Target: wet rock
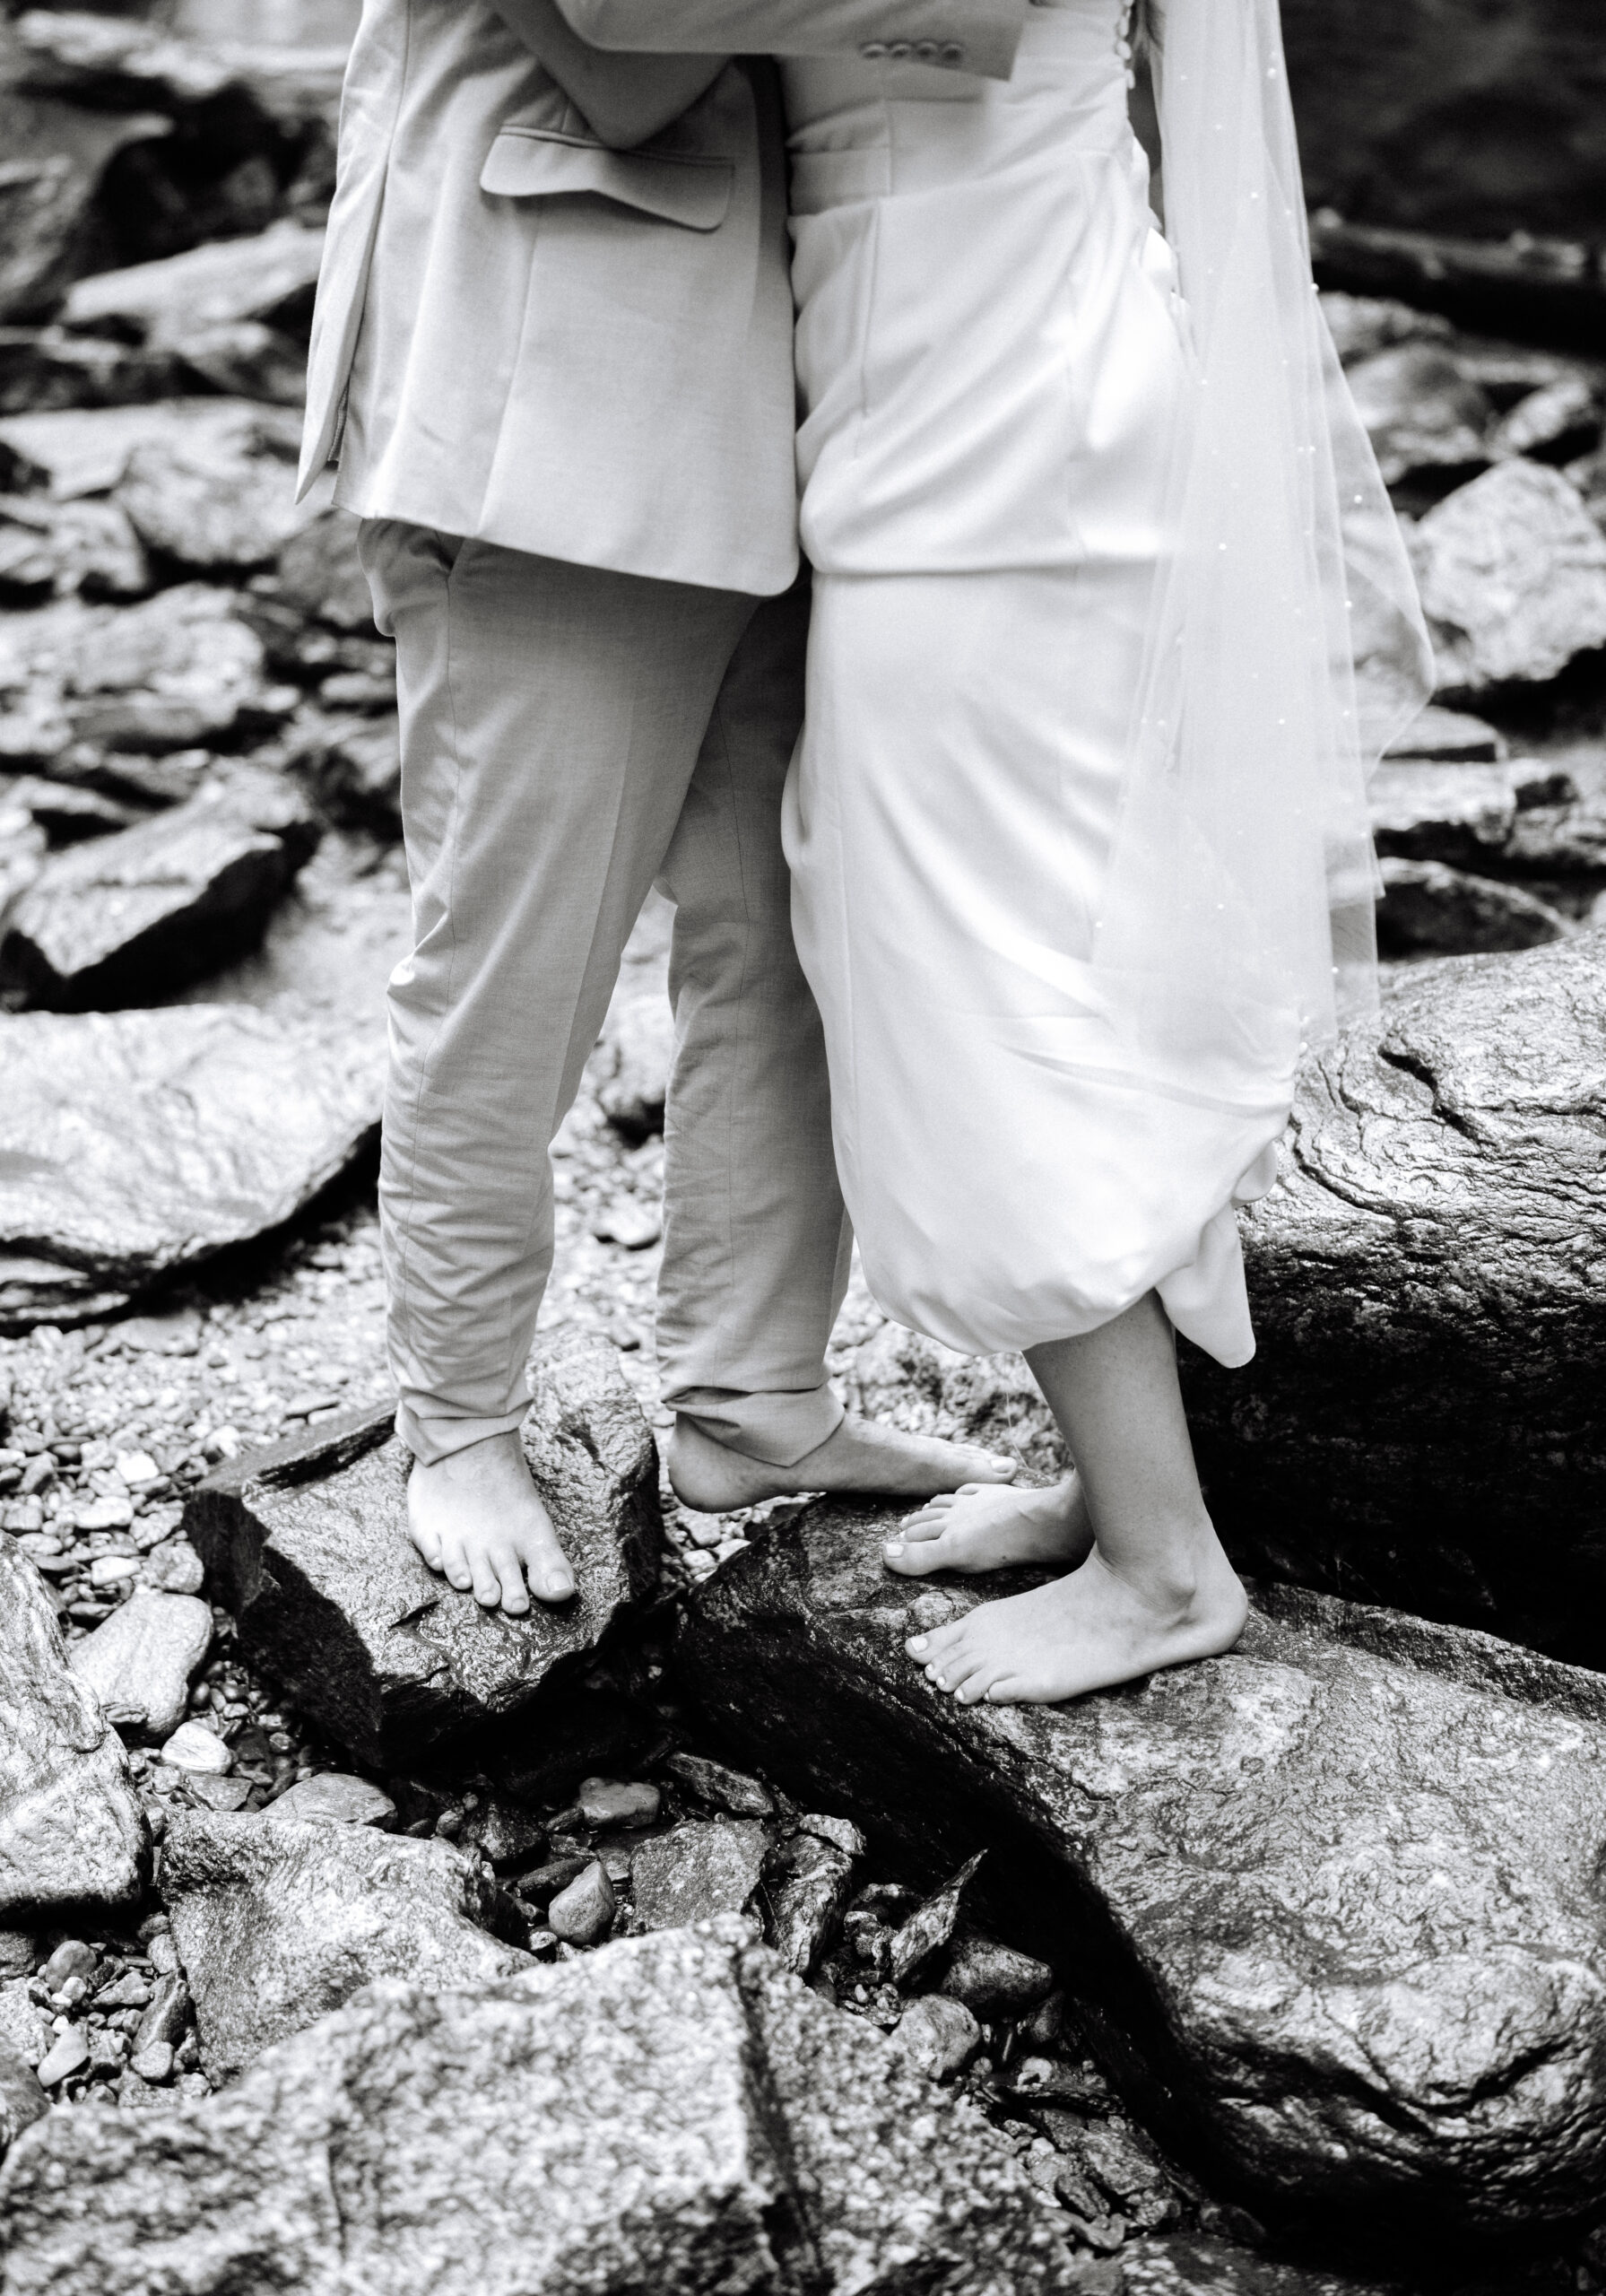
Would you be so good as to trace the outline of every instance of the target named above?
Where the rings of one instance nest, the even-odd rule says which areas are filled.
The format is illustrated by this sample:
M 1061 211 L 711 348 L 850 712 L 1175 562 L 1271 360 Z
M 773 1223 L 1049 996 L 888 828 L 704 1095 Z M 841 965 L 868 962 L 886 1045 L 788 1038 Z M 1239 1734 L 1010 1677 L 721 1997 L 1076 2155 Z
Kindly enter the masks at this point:
M 387 1830 L 396 1819 L 396 1805 L 384 1791 L 368 1780 L 352 1775 L 331 1771 L 316 1774 L 297 1782 L 272 1804 L 266 1814 L 271 1822 L 324 1819 Z
M 682 1750 L 669 1756 L 664 1766 L 666 1774 L 704 1806 L 725 1811 L 734 1815 L 760 1818 L 775 1814 L 775 1798 L 761 1782 L 701 1755 Z
M 239 1006 L 206 1005 L 111 1014 L 0 1016 L 0 1067 L 8 1087 L 0 1111 L 0 1319 L 21 1323 L 110 1313 L 164 1274 L 282 1224 L 351 1162 L 376 1136 L 382 1085 L 383 1046 L 343 1022 L 294 1026 Z
M 262 452 L 260 438 L 222 439 L 201 434 L 138 446 L 131 455 L 115 496 L 146 547 L 178 566 L 209 570 L 246 569 L 268 564 L 298 524 L 294 462 L 286 455 Z
M 659 1815 L 662 1798 L 658 1789 L 648 1783 L 589 1777 L 577 1788 L 576 1806 L 585 1825 L 598 1830 L 616 1828 L 637 1829 L 654 1825 Z
M 1392 484 L 1419 469 L 1484 464 L 1490 458 L 1485 440 L 1495 422 L 1495 408 L 1480 387 L 1466 379 L 1450 349 L 1414 341 L 1376 352 L 1349 368 L 1349 379 L 1357 409 L 1367 426 L 1385 483 Z
M 1228 1376 L 1188 1351 L 1184 1377 L 1195 1445 L 1216 1518 L 1246 1565 L 1343 1595 L 1473 1624 L 1595 1667 L 1606 1664 L 1606 1580 L 1597 1541 L 1606 1483 L 1599 1401 L 1606 1369 L 1606 1203 L 1600 1183 L 1606 942 L 1598 931 L 1529 953 L 1446 963 L 1389 1005 L 1384 1027 L 1358 1028 L 1304 1073 L 1280 1182 L 1241 1222 L 1259 1346 L 1253 1365 Z
M 1499 732 L 1478 718 L 1430 703 L 1385 752 L 1387 760 L 1425 760 L 1445 764 L 1454 762 L 1500 762 L 1506 754 L 1506 744 Z
M 1423 604 L 1434 633 L 1440 687 L 1473 691 L 1510 681 L 1535 682 L 1554 677 L 1577 653 L 1606 644 L 1606 537 L 1592 519 L 1576 491 L 1560 472 L 1516 459 L 1497 465 L 1435 505 L 1411 533 Z
M 755 1821 L 710 1822 L 691 1821 L 643 1843 L 631 1862 L 631 1876 L 637 1924 L 647 1931 L 680 1927 L 722 1914 L 741 1913 L 757 1888 L 769 1844 L 764 1827 Z
M 93 499 L 61 504 L 13 496 L 0 500 L 0 602 L 18 606 L 41 603 L 48 597 L 80 594 L 92 598 L 126 599 L 143 596 L 151 587 L 151 573 L 144 552 L 126 514 L 115 503 Z
M 171 1767 L 202 1777 L 226 1777 L 233 1766 L 233 1757 L 227 1744 L 204 1723 L 194 1718 L 180 1725 L 161 1746 L 161 1760 Z
M 478 1861 L 441 1839 L 413 1840 L 329 1820 L 268 1823 L 257 1816 L 178 1814 L 169 1822 L 159 1881 L 194 2002 L 204 2065 L 213 2079 L 238 2071 L 272 2043 L 303 2029 L 377 1978 L 400 1978 L 430 1989 L 489 1981 L 528 1965 L 523 1952 L 488 1933 L 488 1923 L 508 1925 L 511 1914 Z M 141 2029 L 141 2045 L 176 2034 Z
M 333 819 L 346 826 L 365 827 L 393 836 L 400 828 L 400 718 L 392 713 L 376 721 L 364 718 L 327 720 L 299 752 L 322 805 Z
M 155 404 L 67 409 L 21 414 L 0 421 L 0 462 L 9 456 L 29 483 L 44 486 L 53 499 L 63 501 L 113 493 L 127 474 L 135 453 L 160 450 L 213 457 L 221 467 L 258 454 L 273 460 L 292 452 L 298 427 L 292 413 L 267 408 L 250 401 L 212 396 L 168 400 Z
M 812 1971 L 833 1945 L 853 1892 L 856 1857 L 863 1854 L 862 1839 L 855 1848 L 822 1837 L 817 1832 L 801 1830 L 775 1847 L 765 1866 L 765 1877 L 769 1905 L 768 1940 L 785 1966 L 801 1977 Z
M 8 916 L 0 946 L 0 985 L 33 1005 L 58 1011 L 111 1010 L 153 1002 L 220 966 L 259 941 L 269 913 L 316 846 L 317 827 L 294 786 L 267 772 L 239 768 L 186 804 L 132 827 L 52 856 Z
M 950 1959 L 939 1988 L 943 1994 L 963 2003 L 976 2016 L 989 2020 L 999 2017 L 1020 2017 L 1047 1997 L 1054 1986 L 1054 1973 L 1047 1964 L 988 1937 L 973 1932 L 961 1936 Z
M 916 1999 L 904 2012 L 893 2031 L 893 2040 L 922 2071 L 937 2080 L 947 2080 L 961 2070 L 981 2044 L 981 2031 L 974 2014 L 959 2001 L 935 1994 Z
M 58 317 L 66 327 L 90 331 L 110 328 L 132 333 L 154 349 L 181 346 L 211 330 L 247 321 L 270 320 L 289 306 L 308 300 L 316 282 L 324 243 L 323 231 L 284 219 L 256 237 L 200 246 L 175 257 L 82 279 L 69 291 Z
M 23 2129 L 48 2112 L 50 2101 L 32 2064 L 0 2031 L 0 2160 Z
M 74 1674 L 92 1689 L 103 1706 L 142 1714 L 144 1730 L 152 1737 L 167 1738 L 179 1726 L 185 1713 L 190 1680 L 205 1658 L 212 1641 L 213 1620 L 209 1605 L 191 1593 L 161 1592 L 142 1585 L 104 1622 L 73 1647 L 69 1663 Z
M 1083 2024 L 1148 2122 L 1215 2187 L 1241 2194 L 1262 2213 L 1341 2225 L 1355 2211 L 1446 2239 L 1561 2226 L 1592 2205 L 1606 2151 L 1606 2092 L 1598 2075 L 1606 1978 L 1591 1877 L 1606 1836 L 1606 1701 L 1595 1679 L 1555 1668 L 1544 1678 L 1594 1702 L 1588 1719 L 1560 1695 L 1506 1696 L 1480 1674 L 1483 1641 L 1441 1630 L 1455 1657 L 1445 1672 L 1423 1664 L 1414 1621 L 1384 1621 L 1386 1656 L 1348 1641 L 1329 1605 L 1301 1623 L 1258 1613 L 1236 1653 L 1063 1709 L 959 1707 L 930 1686 L 902 1648 L 908 1631 L 982 1599 L 969 1584 L 910 1596 L 881 1572 L 876 1546 L 895 1510 L 821 1502 L 695 1593 L 678 1656 L 684 1681 L 720 1734 L 746 1742 L 793 1793 L 855 1802 L 914 1872 L 939 1870 L 987 1843 L 986 1910 L 1013 1942 L 1067 1970 Z
M 7 1536 L 0 1536 L 0 1918 L 19 1909 L 98 1900 L 119 1905 L 137 1897 L 143 1885 L 148 1847 L 145 1825 L 130 1786 L 123 1744 L 107 1725 L 95 1695 L 68 1668 L 55 1610 L 37 1570 Z
M 947 1946 L 954 1935 L 965 1891 L 975 1877 L 983 1861 L 982 1852 L 972 1857 L 941 1890 L 917 1906 L 902 1923 L 890 1943 L 887 1973 L 894 1982 L 903 1985 L 933 1957 Z
M 44 2089 L 52 2089 L 86 2067 L 90 2060 L 90 2040 L 84 2026 L 70 2022 L 57 2037 L 37 2069 L 36 2083 Z
M 329 509 L 301 528 L 280 549 L 275 567 L 281 600 L 302 616 L 353 635 L 372 636 L 374 630 L 370 591 L 357 552 L 358 518 L 348 511 Z
M 430 1742 L 521 1707 L 582 1672 L 601 1635 L 649 1594 L 655 1583 L 659 1532 L 656 1459 L 651 1436 L 612 1347 L 594 1338 L 560 1331 L 542 1344 L 535 1404 L 525 1431 L 526 1453 L 577 1574 L 578 1598 L 558 1611 L 538 1606 L 525 1619 L 489 1612 L 428 1571 L 404 1535 L 405 1455 L 384 1414 L 323 1424 L 273 1451 L 230 1464 L 189 1500 L 184 1524 L 220 1596 L 238 1615 L 242 1648 L 259 1659 L 297 1704 L 362 1760 L 388 1770 Z
M 1385 957 L 1423 952 L 1454 954 L 1532 949 L 1565 937 L 1570 928 L 1567 918 L 1554 907 L 1519 884 L 1481 876 L 1434 861 L 1386 858 L 1381 864 L 1385 894 L 1377 911 L 1378 948 Z
M 614 1918 L 617 1899 L 603 1862 L 594 1859 L 583 1866 L 580 1872 L 551 1897 L 547 1909 L 549 1926 L 561 1941 L 577 1946 L 592 1945 L 605 1935 Z
M 135 100 L 125 109 L 90 111 L 50 96 L 24 94 L 13 85 L 10 55 L 0 48 L 0 130 L 7 158 L 0 192 L 0 323 L 46 317 L 71 278 L 94 258 L 97 239 L 95 209 L 111 163 L 129 146 L 168 135 L 169 121 Z
M 168 2268 L 197 2287 L 225 2270 L 239 2296 L 352 2276 L 398 2296 L 551 2296 L 582 2283 L 597 2296 L 703 2296 L 709 2290 L 810 2288 L 828 2296 L 881 2287 L 950 2284 L 971 2296 L 1044 2296 L 1075 2285 L 1063 2236 L 1000 2138 L 943 2099 L 899 2053 L 790 1980 L 763 1951 L 680 1934 L 632 1941 L 499 1985 L 436 1995 L 387 1983 L 273 2051 L 224 2094 L 187 2108 L 52 2117 L 14 2150 L 0 2187 L 11 2296 L 79 2283 L 104 2296 L 135 2296 L 156 2238 Z

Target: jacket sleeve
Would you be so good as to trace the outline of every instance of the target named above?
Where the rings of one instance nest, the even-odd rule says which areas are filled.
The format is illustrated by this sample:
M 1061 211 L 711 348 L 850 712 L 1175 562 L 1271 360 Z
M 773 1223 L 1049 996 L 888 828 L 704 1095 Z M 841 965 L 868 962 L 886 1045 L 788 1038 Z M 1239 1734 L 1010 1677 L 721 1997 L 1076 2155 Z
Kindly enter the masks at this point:
M 1029 0 L 558 0 L 563 13 L 577 34 L 596 48 L 664 53 L 765 53 L 784 57 L 855 54 L 924 63 L 990 78 L 1009 78 Z

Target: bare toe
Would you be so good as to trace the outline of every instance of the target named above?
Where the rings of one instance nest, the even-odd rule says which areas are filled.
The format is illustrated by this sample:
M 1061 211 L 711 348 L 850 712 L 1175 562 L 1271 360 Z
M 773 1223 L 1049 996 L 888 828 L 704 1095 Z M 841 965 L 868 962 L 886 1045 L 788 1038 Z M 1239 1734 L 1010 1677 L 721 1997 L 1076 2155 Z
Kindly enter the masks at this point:
M 473 1576 L 467 1555 L 460 1539 L 447 1535 L 440 1540 L 440 1569 L 451 1585 L 462 1591 L 468 1591 L 473 1584 Z
M 501 1608 L 511 1615 L 522 1615 L 529 1610 L 529 1596 L 520 1557 L 511 1541 L 497 1543 L 489 1547 L 485 1560 L 486 1566 L 497 1583 L 497 1599 Z M 476 1594 L 481 1601 L 478 1584 L 476 1580 Z

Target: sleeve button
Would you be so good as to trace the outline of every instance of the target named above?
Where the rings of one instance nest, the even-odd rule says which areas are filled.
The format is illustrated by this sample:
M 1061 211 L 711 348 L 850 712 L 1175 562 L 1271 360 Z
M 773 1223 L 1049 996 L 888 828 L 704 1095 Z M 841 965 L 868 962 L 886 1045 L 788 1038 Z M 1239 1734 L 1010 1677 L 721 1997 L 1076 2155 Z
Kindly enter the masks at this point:
M 948 66 L 959 66 L 965 62 L 967 52 L 963 45 L 958 42 L 948 42 L 943 45 L 941 51 L 941 61 Z
M 864 60 L 877 61 L 883 59 L 888 52 L 887 44 L 874 40 L 862 43 L 859 53 Z

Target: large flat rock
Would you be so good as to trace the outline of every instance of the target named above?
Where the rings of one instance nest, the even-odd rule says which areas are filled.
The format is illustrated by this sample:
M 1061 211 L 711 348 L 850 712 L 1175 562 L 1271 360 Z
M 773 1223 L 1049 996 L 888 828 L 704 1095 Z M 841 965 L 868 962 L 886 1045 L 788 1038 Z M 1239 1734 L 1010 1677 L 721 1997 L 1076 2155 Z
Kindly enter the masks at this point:
M 0 1922 L 13 1910 L 95 1900 L 123 1904 L 139 1897 L 150 1854 L 146 1827 L 130 1784 L 124 1745 L 107 1724 L 94 1692 L 69 1670 L 55 1613 L 38 1572 L 9 1537 L 0 1534 Z
M 1606 936 L 1598 932 L 1539 950 L 1445 963 L 1305 1072 L 1279 1185 L 1241 1221 L 1259 1351 L 1246 1369 L 1230 1373 L 1188 1352 L 1184 1374 L 1195 1442 L 1213 1512 L 1235 1554 L 1254 1570 L 1481 1627 L 1589 1665 L 1606 1665 Z
M 26 1013 L 0 1016 L 0 1069 L 7 1087 L 0 1102 L 0 1326 L 80 1318 L 109 1313 L 163 1275 L 282 1224 L 343 1170 L 376 1137 L 383 1084 L 384 1039 L 344 1022 L 308 1029 L 236 1005 L 201 1005 L 106 1014 Z
M 163 1845 L 159 1884 L 195 2005 L 204 2063 L 215 2080 L 237 2072 L 270 2045 L 304 2029 L 376 1978 L 403 1979 L 428 1991 L 493 1980 L 533 1964 L 514 1940 L 514 1902 L 500 1897 L 481 1861 L 442 1839 L 395 1838 L 334 1819 L 265 1819 L 260 1816 L 180 1814 L 173 1820 Z
M 0 2175 L 4 2296 L 93 2288 L 97 2296 L 147 2296 L 153 2253 L 169 2285 L 259 2296 L 286 2289 L 384 2291 L 392 2296 L 870 2296 L 870 2291 L 950 2290 L 974 2296 L 1069 2296 L 1075 2270 L 1055 2217 L 1002 2142 L 911 2069 L 898 2050 L 811 1994 L 765 1950 L 683 1930 L 635 1941 L 500 1984 L 435 1995 L 386 1983 L 267 2054 L 229 2091 L 199 2105 L 133 2114 L 58 2114 L 22 2135 Z
M 380 1767 L 398 1763 L 428 1745 L 573 1687 L 608 1631 L 655 1589 L 660 1526 L 655 1446 L 613 1349 L 596 1337 L 558 1334 L 542 1347 L 535 1405 L 525 1428 L 525 1451 L 577 1578 L 576 1599 L 558 1609 L 538 1605 L 522 1620 L 482 1607 L 427 1569 L 406 1538 L 404 1491 L 409 1458 L 383 1413 L 324 1425 L 274 1450 L 231 1463 L 190 1497 L 185 1527 L 206 1563 L 211 1591 L 238 1615 L 241 1640 L 298 1704 L 356 1755 Z
M 975 1587 L 896 1581 L 878 1561 L 891 1511 L 820 1502 L 693 1594 L 679 1654 L 690 1691 L 719 1733 L 810 1806 L 852 1809 L 890 1854 L 934 1882 L 984 1846 L 992 1853 L 974 1888 L 988 1926 L 1056 1965 L 1106 2062 L 1150 2124 L 1219 2189 L 1238 2194 L 1265 2220 L 1448 2242 L 1559 2228 L 1596 2209 L 1606 2164 L 1606 1960 L 1596 1878 L 1606 1839 L 1606 1695 L 1595 1678 L 1466 1634 L 1298 1596 L 1255 1614 L 1237 1652 L 1060 1709 L 962 1708 L 933 1688 L 903 1650 L 905 1637 L 982 1599 Z

